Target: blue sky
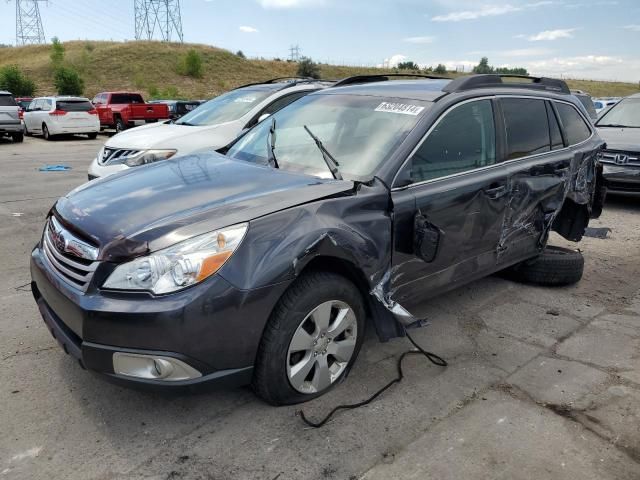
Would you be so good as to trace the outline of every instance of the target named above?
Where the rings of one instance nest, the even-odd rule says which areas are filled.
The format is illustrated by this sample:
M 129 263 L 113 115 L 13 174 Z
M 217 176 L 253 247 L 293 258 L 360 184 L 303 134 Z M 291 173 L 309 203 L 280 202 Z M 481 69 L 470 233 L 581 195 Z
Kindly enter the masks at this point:
M 407 59 L 426 66 L 444 62 L 449 68 L 469 69 L 485 54 L 493 65 L 525 66 L 534 74 L 640 82 L 640 0 L 387 0 L 182 0 L 183 31 L 186 42 L 210 44 L 235 51 L 241 49 L 250 56 L 286 58 L 291 44 L 299 44 L 303 54 L 317 60 L 356 65 L 379 65 Z M 57 36 L 63 40 L 82 39 L 130 39 L 134 37 L 133 0 L 51 0 L 40 5 L 46 38 Z M 0 43 L 15 43 L 14 4 L 1 1 L 0 6 Z

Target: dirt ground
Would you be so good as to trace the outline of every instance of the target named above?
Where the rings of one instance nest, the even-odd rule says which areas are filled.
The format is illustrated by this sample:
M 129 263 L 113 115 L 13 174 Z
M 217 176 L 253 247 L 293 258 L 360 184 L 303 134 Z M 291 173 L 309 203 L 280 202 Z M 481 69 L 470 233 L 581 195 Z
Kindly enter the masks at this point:
M 33 137 L 20 144 L 0 141 L 0 427 L 0 479 L 281 479 L 535 479 L 640 479 L 640 200 L 612 199 L 594 226 L 612 229 L 607 239 L 587 238 L 579 245 L 586 257 L 586 277 L 576 286 L 552 289 L 517 284 L 498 277 L 489 277 L 435 299 L 424 313 L 430 325 L 413 332 L 419 343 L 449 360 L 448 368 L 439 368 L 415 356 L 405 362 L 406 379 L 365 408 L 341 413 L 321 430 L 307 429 L 295 413 L 301 408 L 315 420 L 338 404 L 365 399 L 395 375 L 396 357 L 410 346 L 403 338 L 381 345 L 371 333 L 349 378 L 328 395 L 302 406 L 275 408 L 263 404 L 248 388 L 195 395 L 174 395 L 143 393 L 114 386 L 83 370 L 63 352 L 45 328 L 27 286 L 29 253 L 41 234 L 46 213 L 58 197 L 85 181 L 88 164 L 105 138 L 92 141 L 80 138 L 49 142 Z M 36 170 L 43 164 L 71 165 L 71 171 L 46 173 Z M 562 239 L 554 238 L 554 244 L 567 245 Z

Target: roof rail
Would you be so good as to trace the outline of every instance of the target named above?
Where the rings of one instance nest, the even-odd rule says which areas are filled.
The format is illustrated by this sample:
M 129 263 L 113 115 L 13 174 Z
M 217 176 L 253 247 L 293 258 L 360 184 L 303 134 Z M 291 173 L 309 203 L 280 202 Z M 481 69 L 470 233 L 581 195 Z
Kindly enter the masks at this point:
M 482 88 L 494 88 L 498 87 L 515 88 L 533 89 L 550 91 L 558 93 L 571 94 L 570 90 L 565 81 L 561 80 L 544 77 L 537 77 L 522 75 L 488 74 L 476 74 L 457 78 L 444 87 L 443 92 L 451 93 Z M 530 83 L 520 82 L 504 82 L 502 78 L 515 78 L 532 80 Z
M 345 78 L 336 82 L 333 87 L 343 86 L 357 84 L 370 83 L 374 82 L 387 81 L 395 77 L 420 78 L 446 80 L 452 80 L 449 78 L 445 77 L 421 74 L 401 73 L 389 73 L 385 74 L 359 75 Z
M 309 77 L 299 77 L 293 76 L 291 77 L 280 77 L 258 82 L 251 83 L 239 86 L 234 89 L 237 89 L 252 86 L 270 84 L 281 83 L 294 84 L 311 82 L 316 81 L 322 81 L 322 80 Z M 282 82 L 285 80 L 291 80 L 288 82 Z

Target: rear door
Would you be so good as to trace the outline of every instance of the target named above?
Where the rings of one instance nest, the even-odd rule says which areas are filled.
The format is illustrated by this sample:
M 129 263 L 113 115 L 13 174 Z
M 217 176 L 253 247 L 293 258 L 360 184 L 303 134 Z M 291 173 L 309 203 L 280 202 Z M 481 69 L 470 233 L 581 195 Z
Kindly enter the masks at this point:
M 17 104 L 12 96 L 7 94 L 0 94 L 0 124 L 7 124 L 14 125 L 20 122 L 19 115 L 19 108 Z
M 562 206 L 565 196 L 565 190 L 569 185 L 573 153 L 566 145 L 555 110 L 552 103 L 542 98 L 504 96 L 499 99 L 501 110 L 506 143 L 505 165 L 509 172 L 510 201 L 507 208 L 504 228 L 499 247 L 499 265 L 507 265 L 536 255 L 544 243 L 556 213 Z
M 441 116 L 409 159 L 409 165 L 412 184 L 407 187 L 393 188 L 394 237 L 392 288 L 394 299 L 411 311 L 415 311 L 426 298 L 492 272 L 496 264 L 496 254 L 508 199 L 507 174 L 498 162 L 499 149 L 495 125 L 496 104 L 490 97 L 464 102 L 453 107 Z
M 65 112 L 64 115 L 60 115 L 58 119 L 65 127 L 78 128 L 92 128 L 95 124 L 95 116 L 88 112 L 94 111 L 94 107 L 88 100 L 82 99 L 59 100 L 59 98 L 56 102 L 56 111 Z

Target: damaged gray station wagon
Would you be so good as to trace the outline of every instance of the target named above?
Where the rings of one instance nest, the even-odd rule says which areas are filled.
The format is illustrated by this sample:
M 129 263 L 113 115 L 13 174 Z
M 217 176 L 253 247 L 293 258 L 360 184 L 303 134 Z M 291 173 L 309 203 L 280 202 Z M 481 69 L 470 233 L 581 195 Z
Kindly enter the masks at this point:
M 535 77 L 509 82 L 497 75 L 479 75 L 452 80 L 427 78 L 391 81 L 391 76 L 356 76 L 300 99 L 254 127 L 222 153 L 200 154 L 158 162 L 84 185 L 59 200 L 50 212 L 42 239 L 31 254 L 32 289 L 43 318 L 56 339 L 84 367 L 119 382 L 148 386 L 191 387 L 202 384 L 231 386 L 252 383 L 257 394 L 274 405 L 301 402 L 323 394 L 345 376 L 355 361 L 367 328 L 374 328 L 382 341 L 399 335 L 420 316 L 421 306 L 434 295 L 541 256 L 552 229 L 573 242 L 581 239 L 590 219 L 602 210 L 597 157 L 604 145 L 563 81 Z

